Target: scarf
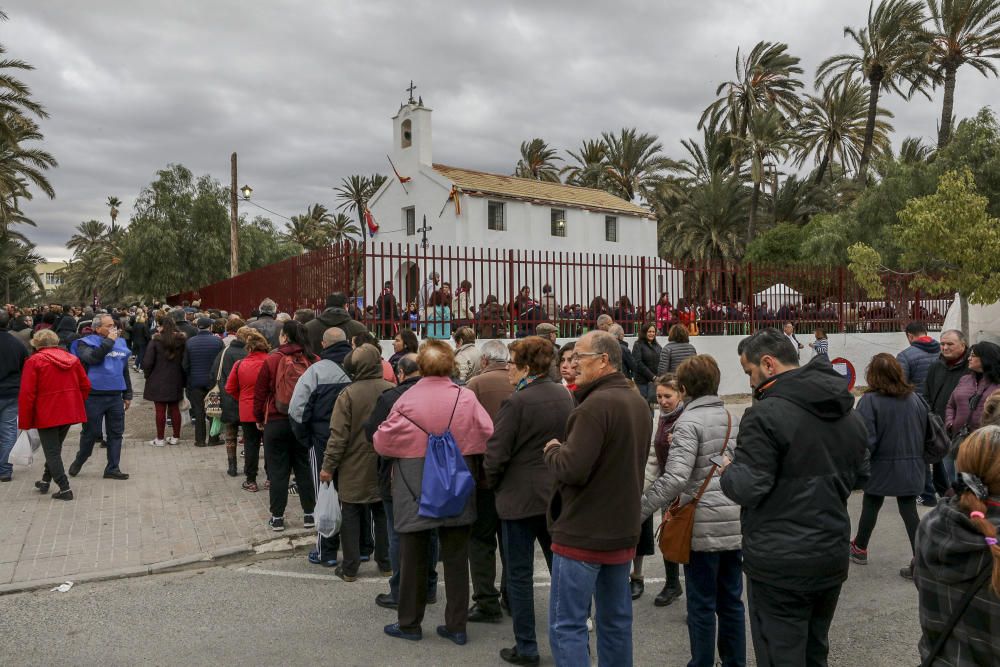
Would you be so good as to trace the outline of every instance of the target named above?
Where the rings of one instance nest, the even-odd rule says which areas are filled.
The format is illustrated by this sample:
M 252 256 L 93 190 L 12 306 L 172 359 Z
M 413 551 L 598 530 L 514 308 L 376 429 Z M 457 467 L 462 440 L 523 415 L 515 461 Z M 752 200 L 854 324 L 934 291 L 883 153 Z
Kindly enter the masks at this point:
M 536 375 L 530 375 L 530 374 L 519 380 L 515 388 L 515 392 L 521 390 L 525 388 L 533 382 L 540 376 Z
M 672 430 L 676 422 L 684 410 L 685 405 L 681 402 L 675 410 L 660 417 L 658 427 L 654 439 L 654 449 L 658 465 L 658 475 L 662 475 L 664 471 L 669 449 L 668 435 Z

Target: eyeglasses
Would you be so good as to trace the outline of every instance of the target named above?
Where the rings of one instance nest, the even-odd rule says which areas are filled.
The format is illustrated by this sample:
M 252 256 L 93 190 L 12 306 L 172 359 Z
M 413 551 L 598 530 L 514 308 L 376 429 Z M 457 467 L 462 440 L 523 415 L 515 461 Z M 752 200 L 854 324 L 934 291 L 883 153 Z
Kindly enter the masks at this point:
M 574 352 L 570 357 L 570 362 L 577 362 L 583 357 L 589 357 L 600 356 L 607 353 L 592 352 L 588 353 L 582 353 Z

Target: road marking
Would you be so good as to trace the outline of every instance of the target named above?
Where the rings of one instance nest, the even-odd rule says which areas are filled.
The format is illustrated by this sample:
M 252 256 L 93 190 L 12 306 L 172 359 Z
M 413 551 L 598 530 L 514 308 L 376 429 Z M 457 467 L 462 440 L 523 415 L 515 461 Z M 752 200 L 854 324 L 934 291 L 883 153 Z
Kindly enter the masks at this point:
M 237 568 L 237 571 L 254 574 L 298 579 L 332 581 L 341 582 L 340 578 L 335 575 L 324 575 L 320 574 L 274 570 L 267 569 L 253 565 Z M 356 582 L 373 583 L 388 583 L 388 577 L 359 576 Z M 538 588 L 548 588 L 552 585 L 550 580 L 534 581 L 533 587 Z M 646 578 L 643 582 L 652 584 L 665 582 L 664 578 Z M 440 580 L 438 586 L 443 586 L 444 582 Z

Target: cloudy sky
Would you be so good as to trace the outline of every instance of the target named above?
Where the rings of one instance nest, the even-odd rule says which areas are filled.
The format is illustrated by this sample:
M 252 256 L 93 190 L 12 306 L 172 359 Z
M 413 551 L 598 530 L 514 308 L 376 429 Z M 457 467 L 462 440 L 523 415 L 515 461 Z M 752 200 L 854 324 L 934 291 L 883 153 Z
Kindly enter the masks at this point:
M 333 186 L 350 173 L 387 172 L 394 116 L 412 78 L 426 105 L 434 109 L 434 161 L 509 174 L 522 141 L 539 135 L 559 150 L 575 149 L 583 139 L 629 125 L 659 135 L 669 156 L 681 157 L 680 139 L 695 136 L 697 120 L 719 82 L 733 77 L 735 51 L 765 40 L 786 42 L 801 59 L 809 83 L 820 60 L 848 48 L 842 26 L 864 24 L 868 0 L 675 0 L 607 2 L 596 0 L 497 3 L 436 1 L 342 0 L 337 2 L 194 0 L 0 0 L 11 20 L 0 26 L 0 40 L 10 56 L 28 61 L 37 69 L 22 76 L 52 117 L 42 122 L 46 147 L 61 164 L 50 176 L 58 198 L 29 202 L 24 209 L 39 225 L 28 233 L 48 258 L 67 258 L 64 245 L 76 223 L 93 218 L 107 220 L 106 196 L 117 195 L 125 204 L 120 220 L 130 216 L 135 196 L 169 162 L 229 182 L 229 154 L 239 152 L 239 181 L 254 187 L 254 201 L 284 216 L 299 214 L 315 201 L 335 207 Z M 905 135 L 935 138 L 941 91 L 930 101 L 887 98 L 884 105 L 895 113 L 896 143 Z M 956 115 L 961 119 L 998 98 L 998 80 L 959 70 Z

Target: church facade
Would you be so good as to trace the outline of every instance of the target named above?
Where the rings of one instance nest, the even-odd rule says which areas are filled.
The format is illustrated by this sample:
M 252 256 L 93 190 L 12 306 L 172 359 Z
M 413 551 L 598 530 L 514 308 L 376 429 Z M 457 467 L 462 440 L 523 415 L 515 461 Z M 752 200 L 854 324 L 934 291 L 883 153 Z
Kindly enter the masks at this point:
M 381 240 L 408 243 L 421 243 L 424 237 L 423 226 L 426 218 L 428 243 L 463 247 L 525 249 L 629 255 L 656 255 L 656 217 L 644 208 L 601 190 L 539 181 L 435 163 L 433 159 L 431 109 L 411 100 L 401 108 L 393 119 L 393 148 L 390 155 L 396 171 L 370 200 L 369 207 L 382 232 Z

